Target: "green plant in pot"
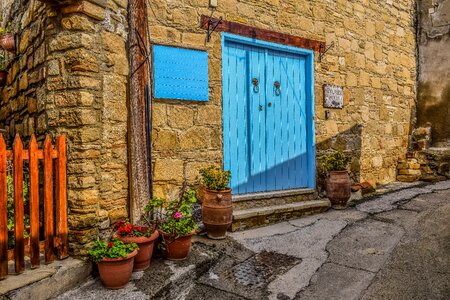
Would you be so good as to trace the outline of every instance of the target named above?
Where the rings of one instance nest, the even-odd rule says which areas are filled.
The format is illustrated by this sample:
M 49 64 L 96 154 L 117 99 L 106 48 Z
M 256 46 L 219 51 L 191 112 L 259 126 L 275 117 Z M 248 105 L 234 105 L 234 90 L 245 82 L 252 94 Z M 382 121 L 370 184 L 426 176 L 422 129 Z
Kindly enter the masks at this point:
M 351 158 L 347 156 L 341 151 L 335 151 L 331 153 L 324 156 L 321 160 L 321 164 L 324 169 L 327 172 L 326 177 L 326 190 L 327 196 L 331 202 L 333 208 L 338 209 L 346 209 L 347 202 L 351 195 L 351 186 L 349 174 L 347 168 Z
M 4 28 L 0 26 L 0 48 L 1 48 L 8 51 L 14 51 L 15 49 L 15 44 L 14 35 L 11 31 L 11 25 L 9 21 Z M 0 22 L 2 21 L 0 18 Z
M 228 187 L 231 179 L 231 171 L 225 171 L 220 167 L 212 165 L 199 171 L 202 178 L 202 188 L 201 192 L 202 206 L 202 217 L 208 237 L 212 239 L 224 239 L 226 236 L 226 231 L 232 223 L 232 202 L 231 189 Z
M 153 221 L 162 235 L 163 239 L 163 244 L 165 248 L 167 257 L 170 260 L 185 260 L 190 251 L 192 242 L 192 237 L 198 229 L 198 226 L 193 217 L 192 210 L 192 205 L 197 202 L 196 194 L 194 190 L 181 191 L 179 199 L 168 201 L 166 199 L 155 197 L 152 198 L 144 210 L 153 216 Z
M 159 236 L 158 231 L 154 230 L 153 226 L 144 226 L 134 225 L 124 220 L 116 222 L 114 227 L 116 231 L 113 234 L 113 238 L 120 240 L 125 243 L 136 243 L 139 248 L 138 253 L 134 259 L 134 263 L 133 272 L 140 271 L 147 269 L 150 265 L 151 259 L 153 254 L 155 242 Z
M 130 243 L 126 244 L 119 240 L 113 239 L 109 242 L 103 241 L 95 241 L 93 246 L 89 252 L 89 254 L 94 262 L 97 263 L 101 281 L 104 287 L 111 289 L 120 289 L 127 285 L 131 277 L 133 269 L 134 258 L 137 254 L 138 245 L 134 243 Z

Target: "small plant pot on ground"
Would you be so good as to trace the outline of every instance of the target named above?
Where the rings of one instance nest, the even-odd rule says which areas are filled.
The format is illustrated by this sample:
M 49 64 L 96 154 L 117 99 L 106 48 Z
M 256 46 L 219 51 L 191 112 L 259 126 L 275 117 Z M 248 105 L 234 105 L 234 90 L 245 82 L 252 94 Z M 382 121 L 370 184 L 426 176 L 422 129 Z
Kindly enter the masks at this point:
M 166 251 L 166 256 L 168 260 L 177 261 L 185 260 L 190 252 L 192 243 L 192 236 L 196 233 L 193 230 L 192 234 L 184 236 L 178 237 L 163 234 L 163 241 Z
M 134 263 L 133 272 L 145 270 L 150 267 L 151 260 L 155 246 L 155 242 L 159 236 L 159 232 L 154 230 L 153 234 L 148 237 L 142 236 L 139 237 L 121 236 L 116 231 L 113 235 L 113 239 L 114 238 L 118 239 L 125 243 L 136 243 L 139 247 L 137 254 L 134 258 Z M 148 229 L 147 227 L 143 227 L 144 231 Z
M 326 188 L 327 196 L 331 203 L 334 209 L 345 209 L 347 206 L 347 202 L 350 198 L 351 194 L 351 185 L 349 173 L 345 170 L 346 171 L 330 171 L 327 173 L 326 184 Z
M 139 251 L 135 250 L 128 254 L 126 258 L 103 258 L 98 264 L 98 268 L 100 276 L 100 279 L 104 287 L 110 289 L 119 289 L 125 287 L 128 283 L 132 275 L 133 269 L 134 259 L 138 252 Z
M 13 34 L 11 33 L 5 33 L 7 34 L 0 35 L 0 48 L 1 48 L 7 51 L 13 52 L 15 49 L 15 39 Z
M 221 191 L 205 189 L 202 192 L 202 216 L 204 225 L 207 232 L 207 236 L 212 239 L 222 239 L 226 238 L 226 233 L 229 227 L 232 223 L 232 212 L 233 214 L 231 189 L 221 190 Z
M 5 71 L 0 71 L 0 87 L 3 87 L 5 85 L 7 78 L 7 72 Z

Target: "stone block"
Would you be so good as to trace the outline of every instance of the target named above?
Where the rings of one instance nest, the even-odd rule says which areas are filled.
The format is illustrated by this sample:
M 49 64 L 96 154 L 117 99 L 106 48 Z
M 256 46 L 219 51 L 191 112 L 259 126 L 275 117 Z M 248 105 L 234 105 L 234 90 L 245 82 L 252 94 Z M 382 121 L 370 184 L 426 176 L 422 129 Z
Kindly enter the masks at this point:
M 193 126 L 194 122 L 194 111 L 192 108 L 183 106 L 169 106 L 168 109 L 168 125 L 173 128 L 183 129 L 187 129 Z
M 398 181 L 403 182 L 413 182 L 418 180 L 419 178 L 419 176 L 415 175 L 398 175 L 397 178 Z
M 163 130 L 158 130 L 160 131 L 156 131 L 154 136 L 153 143 L 154 150 L 159 151 L 175 151 L 179 149 L 179 145 L 177 133 L 175 131 Z
M 184 178 L 184 169 L 183 165 L 184 165 L 183 161 L 179 159 L 157 159 L 154 164 L 154 180 L 159 181 L 170 181 L 178 183 L 182 183 Z
M 183 150 L 196 150 L 205 149 L 209 148 L 210 142 L 210 129 L 205 127 L 192 127 L 180 135 L 180 148 Z
M 104 31 L 101 34 L 102 39 L 103 47 L 105 50 L 113 53 L 122 54 L 122 55 L 126 56 L 126 52 L 125 47 L 126 40 L 121 36 L 115 33 Z
M 61 24 L 64 29 L 71 30 L 78 30 L 88 32 L 94 32 L 95 30 L 94 24 L 86 17 L 85 17 L 81 15 L 71 15 L 71 16 L 63 18 L 62 17 Z
M 77 13 L 81 13 L 98 20 L 104 20 L 106 16 L 104 8 L 98 5 L 92 3 L 88 1 L 80 1 L 75 4 L 64 6 L 61 10 L 63 14 Z

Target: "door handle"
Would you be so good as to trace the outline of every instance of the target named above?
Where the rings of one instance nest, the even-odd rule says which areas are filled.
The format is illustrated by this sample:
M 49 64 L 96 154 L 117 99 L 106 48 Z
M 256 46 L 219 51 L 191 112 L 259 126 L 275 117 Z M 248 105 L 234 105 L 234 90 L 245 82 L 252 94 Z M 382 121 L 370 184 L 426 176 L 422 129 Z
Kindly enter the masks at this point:
M 259 105 L 259 111 L 262 111 L 263 110 L 263 106 L 261 105 Z
M 270 102 L 268 102 L 268 107 L 271 107 L 272 105 L 272 103 Z

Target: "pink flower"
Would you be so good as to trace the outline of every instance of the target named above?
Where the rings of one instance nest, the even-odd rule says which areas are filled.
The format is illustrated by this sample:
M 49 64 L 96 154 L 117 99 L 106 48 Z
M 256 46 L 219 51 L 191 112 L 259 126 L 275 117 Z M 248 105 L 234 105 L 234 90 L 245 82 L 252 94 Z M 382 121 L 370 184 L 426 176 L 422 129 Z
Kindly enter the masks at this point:
M 174 218 L 177 219 L 183 218 L 181 217 L 183 216 L 182 213 L 180 211 L 178 211 L 174 214 Z

